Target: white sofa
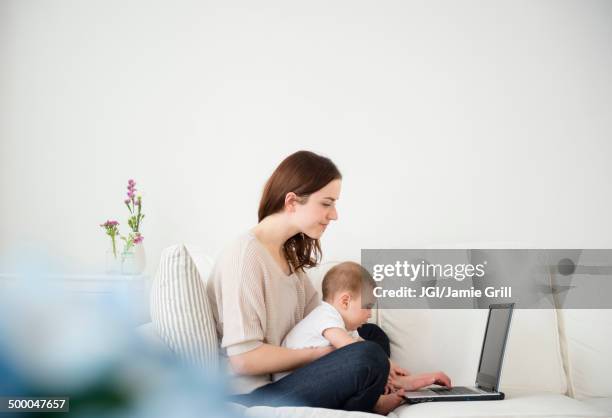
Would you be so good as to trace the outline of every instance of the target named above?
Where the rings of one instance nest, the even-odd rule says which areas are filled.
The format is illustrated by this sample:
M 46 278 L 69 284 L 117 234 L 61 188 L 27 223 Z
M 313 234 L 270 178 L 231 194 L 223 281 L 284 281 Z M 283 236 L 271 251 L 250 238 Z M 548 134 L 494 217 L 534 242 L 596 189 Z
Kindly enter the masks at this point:
M 428 417 L 612 417 L 612 310 L 574 310 L 536 309 L 530 310 L 515 310 L 504 363 L 501 388 L 506 394 L 506 399 L 502 401 L 428 403 L 415 405 L 403 405 L 389 415 L 397 418 Z M 412 372 L 443 370 L 451 377 L 454 385 L 473 385 L 487 314 L 487 310 L 407 310 L 389 309 L 375 311 L 371 320 L 384 329 L 391 339 L 392 359 Z M 376 416 L 371 414 L 311 408 L 280 407 L 276 408 L 259 406 L 243 409 L 246 416 L 277 417 L 309 417 L 352 418 Z M 193 246 L 188 251 L 195 263 L 202 278 L 208 277 L 212 261 Z M 323 273 L 335 263 L 327 263 L 309 271 L 309 277 L 319 288 Z M 149 323 L 140 328 L 148 339 L 161 343 L 153 325 Z

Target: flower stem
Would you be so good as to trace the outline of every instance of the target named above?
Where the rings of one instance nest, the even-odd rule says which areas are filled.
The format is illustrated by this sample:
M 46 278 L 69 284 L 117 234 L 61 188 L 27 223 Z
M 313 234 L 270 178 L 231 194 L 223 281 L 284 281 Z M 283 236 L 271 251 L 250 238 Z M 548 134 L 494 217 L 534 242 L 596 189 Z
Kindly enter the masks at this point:
M 141 205 L 138 205 L 137 219 L 136 223 L 136 227 L 135 232 L 139 232 L 139 227 L 141 216 Z

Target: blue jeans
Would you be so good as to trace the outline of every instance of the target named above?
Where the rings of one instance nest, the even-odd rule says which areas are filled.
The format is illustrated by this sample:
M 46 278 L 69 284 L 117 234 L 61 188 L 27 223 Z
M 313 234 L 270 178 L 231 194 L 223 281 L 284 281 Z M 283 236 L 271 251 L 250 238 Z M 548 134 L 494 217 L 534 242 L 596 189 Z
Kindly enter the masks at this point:
M 265 385 L 247 394 L 234 396 L 232 400 L 246 406 L 264 405 L 269 406 L 304 406 L 371 412 L 378 398 L 383 394 L 389 372 L 389 363 L 384 343 L 388 346 L 388 339 L 382 330 L 374 325 L 368 325 L 368 334 L 358 331 L 363 336 L 376 336 L 371 340 L 350 344 L 294 371 L 289 375 L 276 382 Z

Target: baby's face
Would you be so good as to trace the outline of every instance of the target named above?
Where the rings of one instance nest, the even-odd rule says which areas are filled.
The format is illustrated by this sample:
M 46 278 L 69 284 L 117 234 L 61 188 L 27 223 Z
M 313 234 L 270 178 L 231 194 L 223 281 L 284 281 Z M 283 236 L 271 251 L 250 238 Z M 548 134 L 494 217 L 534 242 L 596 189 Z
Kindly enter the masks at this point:
M 362 297 L 360 293 L 356 297 L 352 297 L 349 303 L 348 308 L 345 313 L 345 318 L 346 326 L 348 331 L 353 331 L 362 325 L 366 323 L 371 316 L 371 314 L 373 303 L 362 305 Z

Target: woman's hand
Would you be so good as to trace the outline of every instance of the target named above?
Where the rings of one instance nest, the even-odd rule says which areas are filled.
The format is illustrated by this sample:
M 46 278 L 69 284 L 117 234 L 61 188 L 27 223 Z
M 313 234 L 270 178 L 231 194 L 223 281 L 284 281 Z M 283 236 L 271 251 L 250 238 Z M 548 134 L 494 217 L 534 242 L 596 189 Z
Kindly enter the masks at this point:
M 393 383 L 392 379 L 389 377 L 385 387 L 384 392 L 383 394 L 386 395 L 394 392 L 397 390 Z
M 229 361 L 232 369 L 236 374 L 245 375 L 256 375 L 285 372 L 290 371 L 303 366 L 333 351 L 333 347 L 327 347 L 296 349 L 291 349 L 272 345 L 264 343 L 255 349 L 241 354 L 229 357 Z
M 390 364 L 390 368 L 389 377 L 391 379 L 395 379 L 400 376 L 409 376 L 410 374 L 409 372 L 396 364 L 393 361 L 389 360 Z
M 434 379 L 433 384 L 434 384 L 451 388 L 451 378 L 444 373 L 440 371 L 436 372 L 427 374 L 429 375 Z
M 402 387 L 398 385 L 396 388 L 394 384 L 400 376 L 408 376 L 411 374 L 405 369 L 404 369 L 393 362 L 393 361 L 389 360 L 390 365 L 390 369 L 387 384 L 386 383 L 384 394 L 388 394 L 396 392 L 397 388 Z
M 335 349 L 334 347 L 330 345 L 331 346 L 320 347 L 310 348 L 304 349 L 310 351 L 310 356 L 311 362 L 316 360 L 334 351 Z
M 400 376 L 393 379 L 390 378 L 388 383 L 391 383 L 395 389 L 403 388 L 407 391 L 414 391 L 433 384 L 443 385 L 441 386 L 451 387 L 451 379 L 444 373 L 440 371 L 437 372 L 427 373 L 405 376 Z

